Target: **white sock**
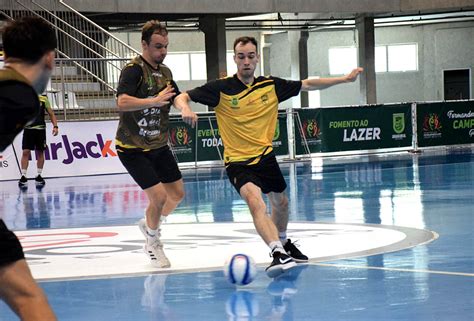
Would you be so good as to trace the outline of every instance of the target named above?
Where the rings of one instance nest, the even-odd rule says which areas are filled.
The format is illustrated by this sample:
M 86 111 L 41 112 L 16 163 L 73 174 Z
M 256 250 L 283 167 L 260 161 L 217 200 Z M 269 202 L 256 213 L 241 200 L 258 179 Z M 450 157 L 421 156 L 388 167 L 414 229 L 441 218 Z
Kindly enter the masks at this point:
M 44 169 L 40 168 L 37 168 L 37 172 L 39 176 L 40 175 L 42 174 L 42 170 Z
M 157 229 L 151 229 L 151 228 L 147 226 L 146 228 L 147 240 L 149 240 L 149 241 L 156 238 L 157 237 L 159 237 L 159 230 Z
M 161 215 L 160 218 L 159 226 L 160 226 L 164 223 L 166 222 L 167 216 Z
M 27 172 L 27 169 L 21 169 L 21 172 L 22 176 L 26 176 Z
M 281 242 L 282 241 L 274 241 L 270 243 L 269 246 L 273 254 L 274 251 L 275 252 L 286 253 Z

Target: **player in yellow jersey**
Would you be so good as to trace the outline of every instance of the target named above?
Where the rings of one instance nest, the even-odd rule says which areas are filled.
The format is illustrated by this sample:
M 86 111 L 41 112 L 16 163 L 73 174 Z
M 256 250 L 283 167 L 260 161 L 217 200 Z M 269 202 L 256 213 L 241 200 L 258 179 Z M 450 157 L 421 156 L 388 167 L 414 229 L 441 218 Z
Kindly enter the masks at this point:
M 40 110 L 37 116 L 32 123 L 26 126 L 23 133 L 22 148 L 23 150 L 21 160 L 21 177 L 18 183 L 20 188 L 23 188 L 27 186 L 27 177 L 26 177 L 30 156 L 32 150 L 36 151 L 37 175 L 35 178 L 36 187 L 44 187 L 45 182 L 42 176 L 42 172 L 45 160 L 46 136 L 46 129 L 45 114 L 47 112 L 53 125 L 52 134 L 55 137 L 58 133 L 58 126 L 56 117 L 51 107 L 51 105 L 46 95 L 39 95 L 40 105 Z
M 182 113 L 182 117 L 185 122 L 194 126 L 198 116 L 190 109 L 189 100 L 214 107 L 218 124 L 224 147 L 224 159 L 228 176 L 232 184 L 248 205 L 257 231 L 271 250 L 273 261 L 266 269 L 268 277 L 276 277 L 292 267 L 296 266 L 296 262 L 307 262 L 308 258 L 287 237 L 288 213 L 288 198 L 285 192 L 287 186 L 272 149 L 272 141 L 275 131 L 279 103 L 299 94 L 300 91 L 320 90 L 341 83 L 354 82 L 363 69 L 358 67 L 344 77 L 309 79 L 298 81 L 287 80 L 276 77 L 255 77 L 254 73 L 259 59 L 257 40 L 252 37 L 240 37 L 234 41 L 234 60 L 237 66 L 237 72 L 234 76 L 213 81 L 182 94 L 175 98 L 174 104 Z M 261 193 L 268 195 L 271 206 L 271 219 L 267 214 L 267 209 Z

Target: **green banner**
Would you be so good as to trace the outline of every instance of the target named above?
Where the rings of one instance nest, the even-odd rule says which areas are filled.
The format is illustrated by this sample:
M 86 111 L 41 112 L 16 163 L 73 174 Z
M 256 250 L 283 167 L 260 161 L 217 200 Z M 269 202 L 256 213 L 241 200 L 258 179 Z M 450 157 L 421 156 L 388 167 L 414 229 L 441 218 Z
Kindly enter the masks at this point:
M 432 146 L 474 143 L 474 101 L 467 101 L 465 102 L 421 103 L 417 105 L 417 126 L 418 146 L 423 147 Z
M 288 134 L 286 122 L 287 118 L 286 119 L 286 114 L 279 114 L 274 137 L 273 138 L 273 142 L 272 142 L 275 155 L 279 156 L 284 155 L 288 155 L 289 151 L 288 150 Z
M 304 109 L 298 109 L 297 114 L 294 121 L 295 125 L 295 150 L 297 155 L 304 155 L 310 153 L 316 153 L 321 152 L 322 137 L 321 128 L 321 109 L 306 108 Z
M 174 116 L 170 118 L 170 143 L 179 162 L 209 161 L 220 160 L 223 155 L 224 150 L 222 141 L 217 124 L 214 113 L 199 114 L 197 127 L 192 128 L 183 122 L 180 117 Z M 288 136 L 286 124 L 286 114 L 278 115 L 278 120 L 273 141 L 273 147 L 276 155 L 288 155 Z
M 223 159 L 223 145 L 215 117 L 212 113 L 210 116 L 205 116 L 199 115 L 198 123 L 197 128 L 197 138 L 196 142 L 197 148 L 197 161 L 202 161 L 221 160 L 221 156 Z
M 295 126 L 296 154 L 307 154 L 307 148 L 312 153 L 345 151 L 365 149 L 375 149 L 411 146 L 412 142 L 411 108 L 409 104 L 400 104 L 398 105 L 385 105 L 358 107 L 349 107 L 306 109 L 298 110 L 301 125 L 296 121 Z
M 169 127 L 169 141 L 173 151 L 179 163 L 186 162 L 194 162 L 196 150 L 195 149 L 195 130 L 186 124 L 182 120 L 175 118 L 170 118 Z

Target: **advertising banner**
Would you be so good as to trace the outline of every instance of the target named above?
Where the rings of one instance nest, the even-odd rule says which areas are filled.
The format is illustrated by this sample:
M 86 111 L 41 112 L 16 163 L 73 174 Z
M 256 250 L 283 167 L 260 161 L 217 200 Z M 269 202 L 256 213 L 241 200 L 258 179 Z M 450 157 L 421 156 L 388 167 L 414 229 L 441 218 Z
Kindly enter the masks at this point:
M 91 121 L 87 122 L 65 122 L 59 123 L 59 134 L 55 137 L 51 135 L 51 124 L 47 124 L 47 146 L 45 152 L 45 163 L 42 175 L 45 177 L 58 177 L 82 175 L 110 174 L 115 173 L 125 173 L 126 171 L 117 156 L 114 142 L 118 121 Z M 4 168 L 0 167 L 1 179 L 15 179 L 19 178 L 18 166 L 15 164 L 16 160 L 12 156 L 11 147 L 6 152 L 6 154 L 2 153 L 2 157 L 8 162 L 7 170 L 3 171 Z M 28 169 L 28 177 L 33 177 L 36 173 L 36 156 L 33 151 Z M 21 158 L 22 132 L 16 138 L 13 144 L 15 148 L 18 158 Z
M 196 130 L 190 126 L 186 124 L 181 120 L 177 118 L 170 118 L 169 127 L 169 143 L 178 162 L 178 163 L 189 162 L 194 162 L 196 159 Z
M 321 108 L 306 108 L 304 109 L 298 109 L 295 119 L 295 149 L 297 155 L 304 155 L 310 153 L 316 153 L 321 152 L 322 137 L 321 126 L 322 119 L 321 118 Z
M 207 113 L 205 114 L 199 114 L 198 122 L 196 127 L 192 128 L 186 124 L 178 117 L 173 118 L 170 122 L 170 143 L 179 162 L 210 161 L 218 161 L 222 160 L 224 151 L 223 143 L 219 131 L 216 118 L 214 113 Z M 288 136 L 286 124 L 286 114 L 279 114 L 273 142 L 273 147 L 276 155 L 288 155 Z
M 12 146 L 8 146 L 3 152 L 0 152 L 0 181 L 5 180 L 19 179 L 20 174 L 19 159 L 18 162 L 16 157 Z M 21 149 L 16 151 L 20 153 L 18 156 L 21 157 Z M 21 138 L 22 134 L 20 134 L 20 147 L 21 145 Z M 16 139 L 18 141 L 18 135 Z
M 322 152 L 331 152 L 357 150 L 365 150 L 404 147 L 408 147 L 412 145 L 411 104 L 397 104 L 395 105 L 385 105 L 335 108 L 325 108 L 321 110 L 321 125 Z
M 198 161 L 205 161 L 222 160 L 224 151 L 223 145 L 222 141 L 214 114 L 209 114 L 205 116 L 200 116 L 198 123 L 197 132 L 197 149 Z
M 459 144 L 465 144 L 474 143 L 474 101 L 468 101 L 464 102 L 421 103 L 417 104 L 417 130 L 418 146 L 422 147 Z
M 279 156 L 288 155 L 289 151 L 288 148 L 288 132 L 286 122 L 286 113 L 282 113 L 284 114 L 278 114 L 278 119 L 275 132 L 272 143 L 275 155 Z

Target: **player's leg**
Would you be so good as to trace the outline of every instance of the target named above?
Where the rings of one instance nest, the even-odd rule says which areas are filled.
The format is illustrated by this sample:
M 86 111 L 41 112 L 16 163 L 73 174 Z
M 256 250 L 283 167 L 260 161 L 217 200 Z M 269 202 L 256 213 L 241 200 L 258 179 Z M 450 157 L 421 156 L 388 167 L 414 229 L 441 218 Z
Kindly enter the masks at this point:
M 277 228 L 279 233 L 286 233 L 288 222 L 288 197 L 284 191 L 280 193 L 272 192 L 268 193 L 268 197 L 270 201 L 271 207 L 272 219 L 275 224 Z
M 288 198 L 285 192 L 279 193 L 274 192 L 270 192 L 268 195 L 271 204 L 272 210 L 272 219 L 277 227 L 280 241 L 281 241 L 287 254 L 291 256 L 295 261 L 299 263 L 303 263 L 308 261 L 308 257 L 302 253 L 292 241 L 288 239 L 287 232 L 288 220 L 289 216 L 288 211 Z
M 173 182 L 167 183 L 162 183 L 167 195 L 166 201 L 163 207 L 161 215 L 164 217 L 168 216 L 179 204 L 183 199 L 185 194 L 184 189 L 184 184 L 182 179 Z
M 185 194 L 184 189 L 184 184 L 182 179 L 182 175 L 180 171 L 177 163 L 169 147 L 167 146 L 159 149 L 153 160 L 154 168 L 158 175 L 166 193 L 166 200 L 161 213 L 164 217 L 168 216 L 179 204 L 183 199 Z
M 247 204 L 251 213 L 254 224 L 257 231 L 268 246 L 273 242 L 278 241 L 278 233 L 277 229 L 275 225 L 265 211 L 267 210 L 266 205 L 262 197 L 261 189 L 252 182 L 248 182 L 240 188 L 240 194 L 242 198 Z
M 38 286 L 34 280 L 24 258 L 24 254 L 20 242 L 14 233 L 9 230 L 0 218 L 0 298 L 5 300 L 10 307 L 18 314 L 23 321 L 42 320 L 48 320 L 46 321 L 56 320 L 52 311 L 42 290 Z
M 31 155 L 31 150 L 29 149 L 23 149 L 20 163 L 21 165 L 22 175 L 26 176 L 26 173 L 28 168 L 30 155 Z
M 24 321 L 35 321 L 39 320 L 46 321 L 52 321 L 57 320 L 52 310 L 49 305 L 46 297 L 43 291 L 36 283 L 33 278 L 25 260 L 22 259 L 12 263 L 0 266 L 0 295 L 20 318 Z
M 256 230 L 271 250 L 271 254 L 273 258 L 272 263 L 266 269 L 267 276 L 276 277 L 297 264 L 287 255 L 278 237 L 278 232 L 276 226 L 267 214 L 267 208 L 262 196 L 262 191 L 260 186 L 261 182 L 257 174 L 260 169 L 256 167 L 251 167 L 243 165 L 231 164 L 226 168 L 229 179 L 249 207 Z
M 29 149 L 23 149 L 21 158 L 20 162 L 21 170 L 21 176 L 18 182 L 19 188 L 23 188 L 27 186 L 27 172 L 29 161 L 30 156 L 31 154 L 31 150 Z
M 148 199 L 149 203 L 145 211 L 145 218 L 140 220 L 138 224 L 140 231 L 144 234 L 145 240 L 144 251 L 150 259 L 152 264 L 158 267 L 169 267 L 170 263 L 163 251 L 163 246 L 160 240 L 159 227 L 159 222 L 162 210 L 166 200 L 167 196 L 159 177 L 153 165 L 154 150 L 148 152 L 138 151 L 134 151 L 118 152 L 119 159 L 135 181 L 144 191 Z
M 35 148 L 36 156 L 37 174 L 35 178 L 35 182 L 37 186 L 43 186 L 45 185 L 45 181 L 42 176 L 43 166 L 44 168 L 45 158 L 44 153 L 46 146 L 46 129 L 38 129 L 34 131 L 36 131 L 35 140 Z

